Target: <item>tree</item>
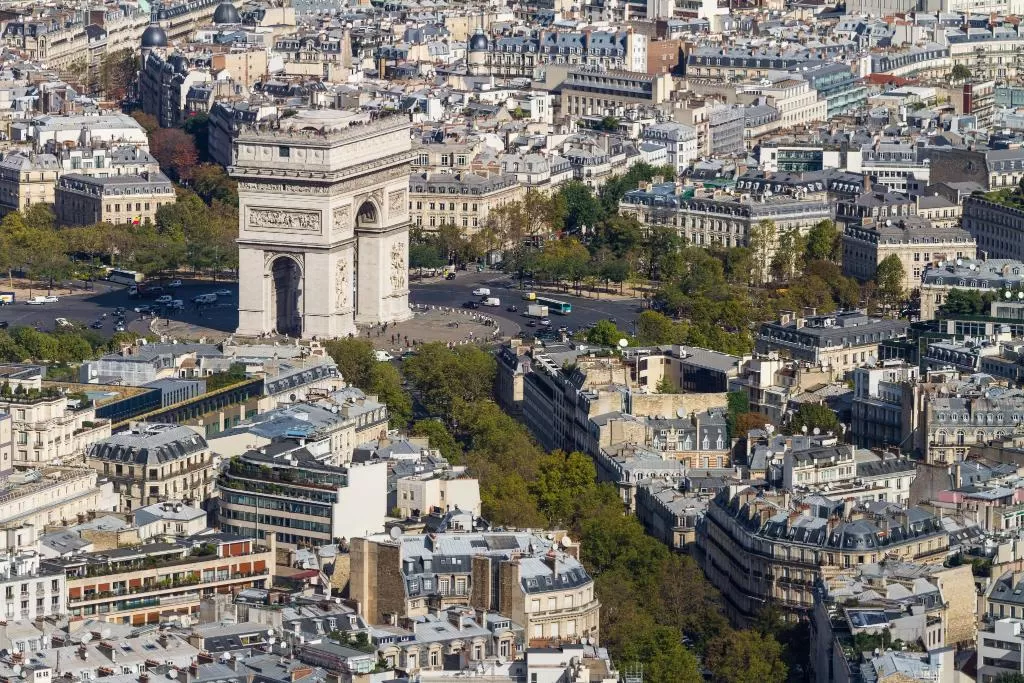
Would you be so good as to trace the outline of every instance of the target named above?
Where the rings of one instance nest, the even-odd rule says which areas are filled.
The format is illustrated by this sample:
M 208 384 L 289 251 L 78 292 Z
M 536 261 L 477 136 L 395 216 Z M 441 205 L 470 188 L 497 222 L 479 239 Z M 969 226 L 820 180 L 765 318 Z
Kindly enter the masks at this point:
M 727 425 L 730 438 L 736 437 L 745 436 L 745 432 L 739 432 L 736 422 L 738 416 L 750 412 L 750 406 L 749 397 L 745 391 L 732 391 L 727 393 Z
M 808 260 L 824 260 L 836 262 L 841 258 L 841 236 L 833 221 L 825 219 L 811 228 L 806 238 L 805 247 L 805 255 Z
M 192 136 L 195 145 L 200 155 L 200 159 L 204 162 L 210 161 L 208 149 L 208 129 L 209 117 L 207 113 L 203 112 L 197 112 L 191 114 L 183 123 L 182 128 L 188 135 Z
M 422 404 L 430 415 L 444 417 L 450 420 L 458 403 L 483 401 L 491 397 L 496 370 L 495 358 L 488 352 L 472 346 L 466 346 L 449 349 L 444 343 L 436 342 L 421 346 L 418 353 L 408 358 L 403 365 L 404 374 L 420 393 Z
M 889 306 L 895 306 L 903 299 L 905 272 L 901 261 L 897 254 L 891 254 L 878 264 L 875 277 L 878 287 L 878 292 L 883 302 Z
M 658 381 L 656 388 L 656 392 L 660 394 L 673 394 L 680 393 L 679 389 L 667 376 Z
M 125 98 L 127 91 L 138 71 L 138 63 L 132 48 L 124 48 L 113 53 L 105 55 L 101 60 L 99 74 L 99 85 L 103 92 L 108 98 L 119 101 Z
M 772 256 L 770 270 L 775 280 L 788 283 L 797 272 L 805 247 L 803 237 L 796 228 L 785 231 L 779 235 L 776 248 Z
M 711 640 L 706 651 L 705 662 L 712 673 L 713 680 L 720 683 L 783 683 L 787 676 L 787 668 L 782 658 L 782 648 L 773 637 L 753 630 L 731 630 Z
M 412 399 L 408 392 L 403 389 L 401 377 L 397 369 L 391 364 L 387 362 L 376 362 L 371 370 L 367 392 L 377 396 L 379 400 L 387 406 L 390 425 L 397 428 L 405 428 L 412 419 L 413 411 Z
M 755 282 L 762 283 L 769 281 L 773 251 L 775 250 L 778 231 L 774 222 L 770 220 L 762 220 L 755 226 L 751 226 L 748 242 L 753 260 Z
M 337 365 L 343 379 L 350 385 L 364 389 L 370 386 L 373 370 L 376 363 L 373 346 L 371 342 L 365 339 L 348 337 L 329 341 L 325 343 L 325 349 Z
M 131 115 L 142 127 L 150 137 L 160 128 L 159 123 L 155 117 L 140 110 L 136 110 Z
M 816 429 L 821 433 L 828 433 L 839 434 L 839 422 L 836 413 L 826 405 L 811 403 L 803 403 L 792 416 L 788 425 L 788 431 L 792 434 L 801 433 L 805 426 L 809 434 Z
M 965 290 L 954 288 L 948 292 L 945 301 L 939 309 L 941 313 L 948 315 L 985 315 L 991 302 L 996 298 L 991 292 L 983 294 L 976 290 Z
M 578 181 L 571 181 L 562 186 L 559 192 L 565 207 L 565 229 L 571 232 L 577 232 L 584 226 L 593 229 L 602 217 L 602 210 L 601 203 L 595 198 L 591 189 L 586 185 Z
M 434 245 L 427 243 L 410 243 L 409 250 L 409 264 L 410 268 L 417 268 L 421 270 L 425 268 L 430 269 L 437 269 L 442 267 L 448 263 L 441 256 Z
M 538 509 L 548 519 L 549 525 L 555 528 L 576 528 L 582 516 L 582 508 L 595 485 L 597 474 L 592 458 L 578 452 L 566 454 L 559 450 L 541 457 L 535 479 L 528 484 L 528 489 L 537 502 Z
M 431 448 L 436 448 L 448 462 L 456 466 L 463 462 L 463 452 L 460 444 L 440 420 L 432 419 L 425 419 L 414 422 L 410 432 L 413 436 L 428 437 Z
M 150 151 L 160 164 L 161 170 L 175 181 L 182 183 L 186 183 L 190 180 L 199 160 L 199 154 L 192 136 L 177 128 L 160 128 L 150 134 Z
M 757 412 L 747 412 L 737 415 L 734 420 L 735 428 L 735 436 L 740 437 L 745 437 L 749 431 L 756 429 L 761 429 L 767 425 L 772 424 L 770 419 L 764 414 Z
M 676 343 L 677 335 L 677 325 L 668 317 L 656 311 L 647 310 L 642 312 L 638 317 L 636 323 L 636 337 L 637 343 L 643 346 Z
M 972 74 L 969 68 L 962 64 L 955 64 L 951 70 L 949 78 L 951 82 L 962 82 L 971 78 Z
M 588 329 L 586 338 L 588 343 L 596 345 L 618 348 L 619 341 L 622 339 L 629 339 L 628 335 L 619 330 L 615 324 L 605 318 L 597 321 L 592 328 Z

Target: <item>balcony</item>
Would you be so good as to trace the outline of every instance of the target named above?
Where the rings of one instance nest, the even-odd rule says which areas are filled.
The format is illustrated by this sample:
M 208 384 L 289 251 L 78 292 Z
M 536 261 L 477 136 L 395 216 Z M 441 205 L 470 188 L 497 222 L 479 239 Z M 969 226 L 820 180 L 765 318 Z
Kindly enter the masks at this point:
M 189 602 L 196 593 L 180 596 L 158 595 L 162 592 L 177 590 L 198 586 L 205 588 L 221 586 L 242 580 L 269 576 L 269 570 L 265 569 L 260 571 L 241 573 L 232 573 L 229 577 L 206 581 L 196 577 L 190 577 L 183 580 L 166 582 L 160 581 L 147 585 L 111 591 L 96 592 L 76 598 L 69 597 L 68 602 L 69 607 L 79 607 L 105 601 L 109 601 L 113 598 L 135 595 L 150 595 L 155 599 L 159 599 L 159 604 L 174 604 L 173 600 L 180 602 Z M 164 602 L 169 599 L 173 602 Z

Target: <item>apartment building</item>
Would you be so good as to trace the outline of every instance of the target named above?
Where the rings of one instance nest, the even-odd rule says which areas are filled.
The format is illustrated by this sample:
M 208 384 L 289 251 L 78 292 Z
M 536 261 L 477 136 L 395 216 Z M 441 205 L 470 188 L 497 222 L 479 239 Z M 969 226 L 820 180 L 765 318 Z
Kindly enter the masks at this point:
M 420 472 L 407 476 L 399 476 L 396 481 L 397 489 L 397 506 L 400 517 L 418 517 L 432 510 L 448 511 L 454 509 L 471 513 L 476 516 L 481 515 L 481 504 L 478 480 L 465 474 L 464 468 Z
M 489 532 L 418 535 L 377 535 L 352 539 L 350 594 L 373 624 L 393 618 L 425 616 L 430 610 L 464 606 L 497 611 L 525 629 L 525 639 L 530 646 L 541 646 L 564 639 L 590 638 L 595 644 L 599 639 L 599 604 L 594 589 L 594 583 L 577 557 L 578 546 L 559 533 L 552 540 L 526 532 Z
M 538 68 L 548 65 L 565 65 L 571 67 L 596 67 L 629 71 L 647 72 L 649 42 L 646 35 L 628 29 L 620 31 L 575 31 L 541 30 L 537 35 L 499 36 L 490 42 L 485 64 L 488 73 L 501 78 L 534 78 Z
M 926 186 L 930 179 L 930 164 L 922 153 L 922 149 L 912 144 L 899 141 L 889 142 L 876 141 L 870 144 L 864 144 L 858 149 L 847 153 L 846 166 L 848 171 L 868 175 L 877 183 L 890 191 L 905 194 L 915 185 Z
M 110 436 L 110 421 L 96 417 L 96 410 L 91 404 L 83 405 L 69 400 L 66 395 L 54 388 L 42 386 L 42 369 L 36 366 L 0 365 L 0 377 L 11 389 L 10 393 L 0 391 L 0 409 L 12 415 L 13 465 L 17 468 L 30 468 L 71 461 L 93 443 Z
M 914 444 L 913 437 L 918 425 L 918 413 L 914 408 L 914 388 L 919 376 L 918 367 L 896 360 L 890 360 L 873 367 L 856 367 L 852 373 L 854 392 L 851 410 L 850 433 L 855 444 L 864 448 L 881 448 L 896 446 L 904 450 L 912 450 Z
M 3 34 L 6 45 L 20 49 L 29 60 L 43 63 L 50 68 L 58 70 L 68 68 L 73 62 L 87 60 L 88 46 L 88 33 L 81 14 L 71 9 L 66 9 L 51 16 L 37 19 L 31 15 L 22 15 L 15 21 L 7 23 Z
M 35 551 L 10 549 L 0 555 L 0 613 L 7 621 L 39 619 L 49 617 L 57 617 L 66 614 L 66 579 L 64 573 L 41 564 L 41 558 Z
M 245 537 L 262 539 L 273 533 L 284 548 L 311 547 L 328 544 L 339 538 L 350 538 L 383 531 L 387 505 L 387 464 L 383 461 L 356 463 L 341 467 L 326 464 L 298 444 L 275 443 L 232 459 L 217 481 L 221 501 L 218 512 L 221 530 Z
M 819 98 L 819 94 L 808 81 L 798 78 L 787 78 L 774 82 L 770 85 L 747 86 L 743 89 L 749 93 L 754 93 L 764 98 L 767 104 L 779 111 L 779 119 L 783 127 L 797 126 L 826 120 L 828 105 L 827 100 Z
M 972 384 L 963 384 L 958 392 L 941 395 L 928 395 L 924 401 L 922 424 L 922 450 L 925 462 L 949 464 L 964 458 L 971 447 L 982 446 L 1021 434 L 1024 427 L 1024 391 L 988 385 L 980 382 Z
M 710 496 L 685 490 L 679 481 L 654 479 L 638 483 L 634 496 L 636 517 L 648 534 L 656 538 L 674 550 L 685 552 L 691 549 L 696 541 L 696 530 L 705 513 Z
M 14 152 L 0 161 L 0 212 L 5 214 L 14 211 L 24 211 L 33 203 L 54 203 L 56 184 L 61 168 L 55 155 Z
M 93 470 L 81 467 L 46 467 L 41 469 L 14 473 L 6 478 L 0 491 L 0 524 L 5 530 L 0 536 L 0 547 L 17 550 L 34 548 L 38 535 L 42 534 L 46 526 L 72 520 L 91 512 L 117 512 L 121 503 L 110 482 L 100 479 Z
M 667 345 L 662 347 L 634 348 L 623 350 L 623 359 L 630 367 L 632 381 L 639 387 L 656 388 L 662 381 L 668 381 L 677 392 L 694 392 L 707 393 L 728 391 L 733 380 L 738 377 L 745 358 L 691 346 L 679 345 Z
M 784 314 L 778 322 L 762 323 L 755 339 L 755 348 L 758 353 L 786 352 L 792 359 L 830 370 L 833 378 L 840 378 L 857 367 L 881 359 L 880 344 L 885 341 L 904 337 L 909 324 L 904 320 L 872 318 L 862 311 L 849 311 L 822 316 L 814 315 L 806 317 Z
M 1012 617 L 990 619 L 983 628 L 979 629 L 977 637 L 978 680 L 982 683 L 992 683 L 1002 678 L 1020 674 L 1022 665 L 1021 658 L 1022 646 L 1024 646 L 1024 619 Z M 1011 607 L 1012 611 L 1019 611 L 1016 604 Z M 1004 602 L 1000 606 L 1006 608 Z
M 962 227 L 977 241 L 977 249 L 983 251 L 988 259 L 1008 259 L 1024 261 L 1024 210 L 1011 205 L 1002 204 L 984 197 L 970 196 L 963 201 Z
M 199 505 L 207 501 L 214 489 L 215 457 L 204 438 L 191 428 L 169 424 L 140 423 L 132 426 L 129 430 L 108 437 L 91 445 L 86 454 L 86 464 L 114 484 L 115 489 L 121 496 L 123 510 L 130 511 L 171 500 L 182 500 L 190 504 Z
M 62 175 L 56 187 L 55 201 L 57 222 L 61 225 L 90 225 L 100 222 L 125 225 L 155 225 L 157 211 L 162 206 L 173 203 L 177 200 L 173 184 L 163 173 L 147 171 L 140 175 L 125 175 L 104 177 L 72 173 Z
M 473 234 L 486 225 L 490 212 L 508 203 L 520 200 L 526 191 L 514 174 L 482 175 L 470 172 L 463 172 L 454 174 L 425 172 L 411 175 L 409 181 L 409 202 L 410 220 L 427 230 L 435 229 L 443 225 L 453 225 L 462 229 L 465 234 Z
M 760 201 L 753 201 L 740 195 L 705 190 L 692 194 L 679 183 L 658 183 L 627 192 L 621 201 L 619 210 L 621 214 L 634 217 L 644 225 L 672 227 L 691 245 L 747 246 L 752 229 L 763 221 L 772 221 L 776 226 L 778 234 L 793 229 L 804 233 L 820 221 L 832 218 L 832 208 L 823 191 L 816 196 L 769 196 Z
M 817 583 L 830 571 L 878 562 L 887 556 L 927 564 L 942 564 L 947 554 L 948 536 L 938 518 L 919 508 L 885 507 L 881 513 L 818 493 L 802 498 L 787 492 L 759 492 L 749 487 L 731 487 L 718 494 L 709 504 L 704 523 L 698 527 L 697 543 L 704 553 L 704 571 L 723 596 L 730 613 L 744 621 L 757 614 L 767 599 L 786 611 L 806 615 L 813 608 Z
M 666 148 L 668 156 L 668 164 L 674 168 L 678 174 L 682 174 L 700 154 L 698 147 L 698 138 L 696 128 L 685 124 L 673 122 L 665 122 L 644 126 L 641 134 L 641 139 L 646 142 Z
M 114 623 L 132 625 L 157 624 L 175 614 L 198 614 L 201 600 L 214 595 L 232 595 L 246 588 L 269 588 L 273 580 L 277 552 L 273 534 L 268 534 L 265 542 L 222 533 L 182 539 L 174 543 L 158 543 L 85 554 L 69 558 L 45 560 L 41 565 L 50 571 L 59 571 L 65 573 L 67 589 L 67 614 L 73 619 L 93 618 Z
M 570 71 L 560 86 L 561 93 L 560 110 L 563 117 L 599 116 L 614 115 L 617 110 L 640 105 L 654 106 L 668 101 L 674 89 L 673 78 L 668 74 L 649 75 L 637 72 L 595 68 Z
M 1002 291 L 1020 289 L 1024 280 L 1024 262 L 1012 259 L 993 259 L 983 260 L 967 258 L 945 261 L 927 265 L 922 273 L 920 292 L 921 320 L 930 320 L 935 318 L 939 309 L 947 300 L 951 290 L 956 289 L 968 292 L 978 292 L 984 294 L 997 294 Z
M 173 127 L 181 125 L 188 114 L 188 95 L 191 88 L 211 81 L 212 77 L 207 68 L 193 68 L 188 55 L 176 52 L 165 56 L 162 50 L 146 50 L 139 76 L 140 103 L 144 112 L 155 117 L 162 127 Z M 207 64 L 208 59 L 202 61 Z
M 106 144 L 112 146 L 132 146 L 148 151 L 148 134 L 136 120 L 127 114 L 115 113 L 104 113 L 99 115 L 45 115 L 33 117 L 27 121 L 19 121 L 11 125 L 11 140 L 18 142 L 31 142 L 35 153 L 43 152 L 49 146 L 71 144 L 77 146 L 83 144 L 95 145 Z

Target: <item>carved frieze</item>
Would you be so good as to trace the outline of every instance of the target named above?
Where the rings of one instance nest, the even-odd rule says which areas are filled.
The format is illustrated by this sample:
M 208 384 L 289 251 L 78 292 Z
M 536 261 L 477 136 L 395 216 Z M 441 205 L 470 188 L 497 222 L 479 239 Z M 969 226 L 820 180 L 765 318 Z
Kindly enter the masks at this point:
M 320 233 L 322 228 L 320 211 L 287 210 L 274 208 L 264 208 L 250 207 L 248 211 L 247 230 L 252 231 L 289 233 Z

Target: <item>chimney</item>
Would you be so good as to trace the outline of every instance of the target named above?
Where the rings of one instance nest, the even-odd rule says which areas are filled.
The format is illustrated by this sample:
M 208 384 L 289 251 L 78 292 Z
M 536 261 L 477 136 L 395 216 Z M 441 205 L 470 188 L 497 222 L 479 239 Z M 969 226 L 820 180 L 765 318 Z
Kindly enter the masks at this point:
M 872 187 L 872 182 L 869 174 L 865 173 L 863 175 L 863 191 L 866 193 L 870 192 Z

